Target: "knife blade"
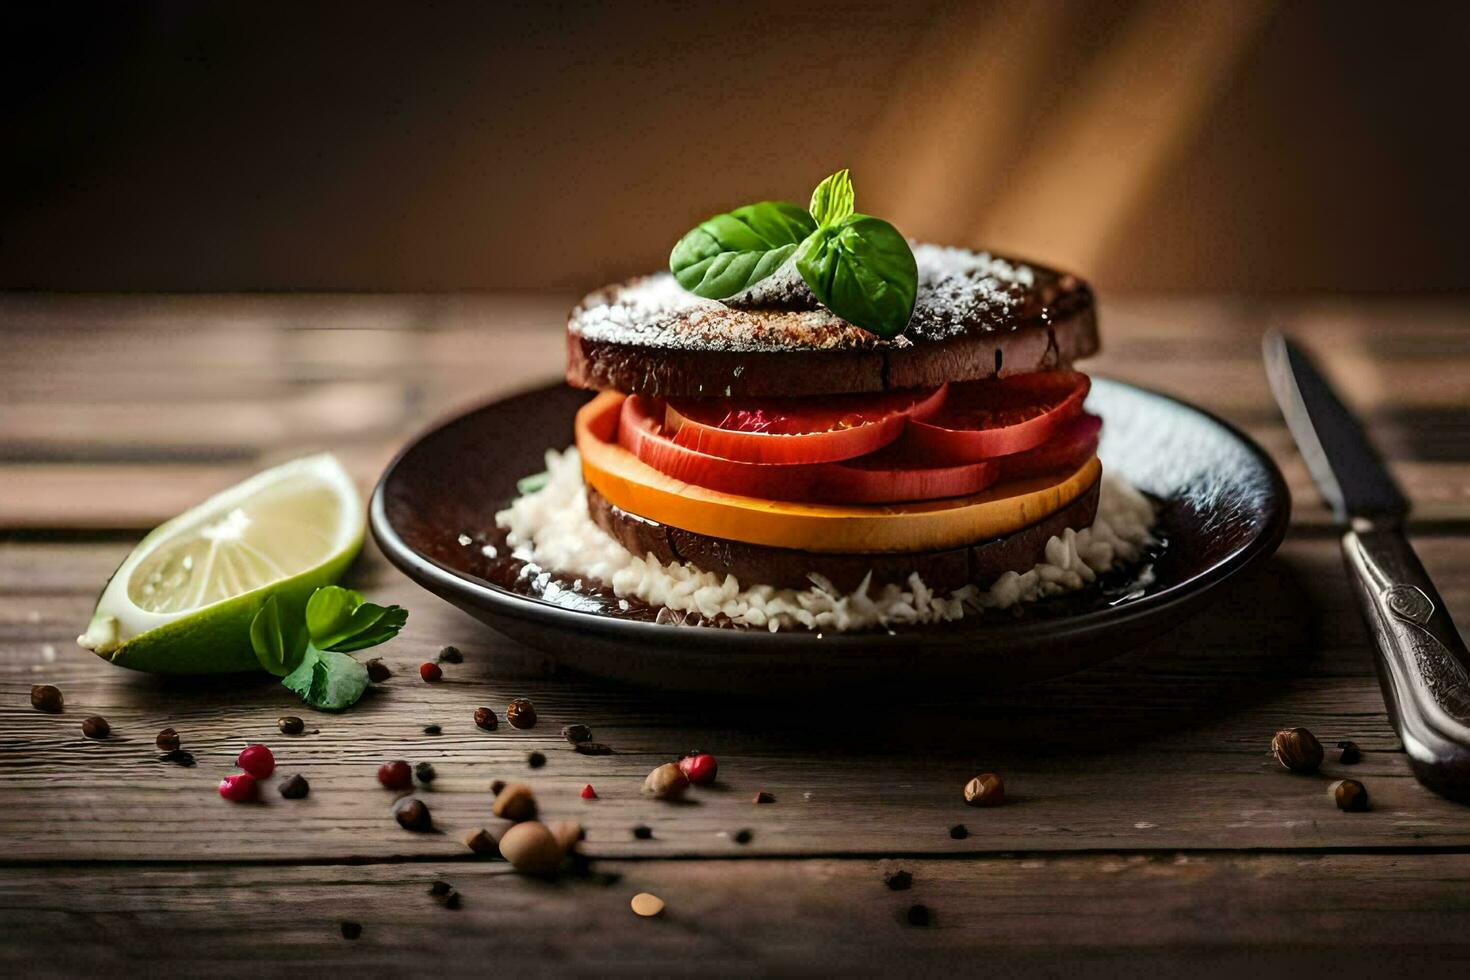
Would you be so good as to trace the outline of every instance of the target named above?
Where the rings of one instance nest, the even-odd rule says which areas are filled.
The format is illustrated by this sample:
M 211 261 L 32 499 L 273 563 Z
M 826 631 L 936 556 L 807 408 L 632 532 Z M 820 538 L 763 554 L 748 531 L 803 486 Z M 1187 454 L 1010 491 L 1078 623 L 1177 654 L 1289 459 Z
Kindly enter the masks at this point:
M 1344 557 L 1362 612 L 1375 642 L 1375 664 L 1391 720 L 1418 779 L 1434 791 L 1461 802 L 1470 802 L 1470 657 L 1438 593 L 1402 530 L 1410 507 L 1358 421 L 1302 349 L 1274 329 L 1263 338 L 1263 352 L 1269 383 L 1310 473 L 1338 520 L 1349 525 L 1342 539 Z

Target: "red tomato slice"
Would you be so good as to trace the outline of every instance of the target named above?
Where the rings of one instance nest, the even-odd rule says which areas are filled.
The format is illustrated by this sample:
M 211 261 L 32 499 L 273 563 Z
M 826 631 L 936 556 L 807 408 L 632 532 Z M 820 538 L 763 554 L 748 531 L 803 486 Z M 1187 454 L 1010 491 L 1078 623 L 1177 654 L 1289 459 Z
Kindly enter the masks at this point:
M 1091 382 L 1086 375 L 1072 371 L 1050 371 L 950 385 L 943 407 L 928 417 L 909 421 L 906 439 L 931 460 L 950 463 L 969 462 L 1019 453 L 1044 443 L 1062 424 L 1080 413 Z
M 1037 447 L 996 460 L 1005 480 L 1035 476 L 1046 473 L 1075 470 L 1097 452 L 1103 421 L 1100 417 L 1085 412 L 1064 423 L 1049 440 Z
M 906 454 L 888 450 L 840 463 L 790 464 L 752 463 L 715 456 L 682 446 L 666 435 L 659 421 L 662 414 L 657 402 L 636 394 L 625 399 L 622 407 L 617 442 L 643 462 L 673 478 L 708 489 L 759 499 L 835 503 L 891 503 L 963 496 L 979 492 L 997 480 L 1001 469 L 991 462 L 934 468 L 916 462 Z
M 926 417 L 939 409 L 945 398 L 945 385 L 936 389 L 820 398 L 779 398 L 752 400 L 712 399 L 676 399 L 668 402 L 664 425 L 675 443 L 683 447 L 730 460 L 770 464 L 820 463 L 848 459 L 874 452 L 899 437 L 909 417 Z

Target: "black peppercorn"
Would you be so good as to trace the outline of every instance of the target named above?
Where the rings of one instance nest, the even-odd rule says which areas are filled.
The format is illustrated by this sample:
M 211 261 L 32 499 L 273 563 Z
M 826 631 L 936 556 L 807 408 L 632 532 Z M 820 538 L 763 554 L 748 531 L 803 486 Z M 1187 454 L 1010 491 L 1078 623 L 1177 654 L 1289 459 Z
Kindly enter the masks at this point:
M 1339 763 L 1350 765 L 1360 763 L 1362 756 L 1361 751 L 1354 741 L 1347 740 L 1337 742 L 1337 746 L 1340 750 Z
M 300 735 L 304 730 L 304 723 L 301 718 L 294 716 L 283 716 L 278 719 L 278 728 L 281 733 L 287 735 Z
M 448 895 L 453 890 L 448 882 L 441 880 L 436 880 L 431 883 L 428 890 L 428 894 L 435 897 L 443 897 Z
M 443 899 L 443 904 L 446 909 L 453 910 L 458 910 L 461 906 L 461 901 L 460 894 L 456 891 L 452 891 Z
M 442 734 L 442 726 L 435 724 L 429 724 L 431 725 L 424 726 L 422 730 L 424 734 L 434 736 Z
M 932 914 L 928 907 L 922 904 L 914 904 L 907 909 L 905 917 L 908 924 L 914 926 L 922 927 L 930 925 L 932 920 Z
M 447 645 L 440 649 L 437 659 L 443 663 L 459 664 L 463 662 L 463 655 L 457 648 L 452 645 Z
M 421 801 L 413 797 L 405 797 L 397 802 L 394 807 L 394 812 L 397 822 L 405 829 L 418 832 L 425 832 L 432 829 L 432 819 L 428 806 Z
M 586 755 L 605 755 L 614 753 L 612 748 L 604 743 L 591 741 L 586 741 L 573 744 L 574 751 Z
M 1351 779 L 1344 779 L 1333 784 L 1329 792 L 1338 808 L 1347 812 L 1363 812 L 1369 810 L 1369 800 L 1367 790 L 1361 782 Z
M 952 839 L 959 840 L 968 838 L 968 831 L 964 824 L 958 824 L 953 826 L 949 830 L 949 835 Z
M 492 781 L 490 788 L 492 795 L 498 796 L 501 791 L 506 787 L 506 781 L 499 779 L 497 779 Z
M 751 830 L 747 829 L 740 829 L 733 835 L 732 840 L 738 844 L 748 844 L 752 839 L 753 835 Z
M 392 675 L 391 671 L 384 663 L 381 658 L 372 658 L 365 664 L 370 681 L 374 683 L 381 683 L 389 679 Z
M 543 767 L 546 762 L 546 758 L 544 754 L 538 751 L 531 751 L 527 757 L 527 763 L 529 767 L 535 769 Z
M 1323 759 L 1323 750 L 1321 744 L 1311 732 L 1304 728 L 1297 727 L 1278 731 L 1272 739 L 1271 750 L 1278 762 L 1289 771 L 1302 774 L 1314 772 L 1318 769 Z
M 50 685 L 38 685 L 31 688 L 31 705 L 37 710 L 49 713 L 60 713 L 63 709 L 63 694 L 57 687 Z
M 110 726 L 106 720 L 99 716 L 91 716 L 84 720 L 82 727 L 83 734 L 87 737 L 93 739 L 106 739 L 110 733 Z
M 771 793 L 764 791 L 758 791 L 752 800 L 756 804 L 770 804 L 775 802 L 775 797 Z
M 635 839 L 642 840 L 647 840 L 653 838 L 653 833 L 651 828 L 642 824 L 632 827 L 632 835 Z
M 575 744 L 589 741 L 592 737 L 592 730 L 585 725 L 577 724 L 564 726 L 561 731 L 563 738 L 570 743 Z
M 303 799 L 309 794 L 309 782 L 299 774 L 294 774 L 280 782 L 278 787 L 281 797 L 288 799 Z
M 344 939 L 355 940 L 360 937 L 363 928 L 361 924 L 356 922 L 343 920 L 340 924 L 341 935 Z
M 156 738 L 156 745 L 158 749 L 166 753 L 178 750 L 180 746 L 180 736 L 174 728 L 168 727 L 159 732 Z
M 913 878 L 911 874 L 905 870 L 899 870 L 899 871 L 884 875 L 884 883 L 891 890 L 898 891 L 907 890 L 912 887 Z
M 535 726 L 537 718 L 536 709 L 530 700 L 523 698 L 517 698 L 510 702 L 505 713 L 506 719 L 511 726 L 518 729 L 528 729 Z
M 426 785 L 432 783 L 436 777 L 436 772 L 432 764 L 425 762 L 419 762 L 414 767 L 414 773 L 419 782 Z

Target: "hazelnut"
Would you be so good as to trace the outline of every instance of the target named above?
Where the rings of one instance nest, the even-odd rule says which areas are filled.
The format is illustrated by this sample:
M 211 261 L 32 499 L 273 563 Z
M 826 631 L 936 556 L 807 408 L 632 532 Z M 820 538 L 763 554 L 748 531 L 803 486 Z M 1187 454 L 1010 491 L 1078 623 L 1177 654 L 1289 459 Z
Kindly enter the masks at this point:
M 535 726 L 537 718 L 536 709 L 531 701 L 524 698 L 518 698 L 511 701 L 507 707 L 505 714 L 507 722 L 513 727 L 519 729 L 528 729 Z
M 99 716 L 92 716 L 84 720 L 82 726 L 83 733 L 87 738 L 96 739 L 106 739 L 110 733 L 110 726 L 106 719 Z
M 473 716 L 474 724 L 483 730 L 491 731 L 497 729 L 498 721 L 496 714 L 490 708 L 481 706 L 475 709 Z
M 499 846 L 494 836 L 487 830 L 483 828 L 477 828 L 470 831 L 463 837 L 463 841 L 467 848 L 476 854 L 499 856 Z
M 642 788 L 643 794 L 658 799 L 675 799 L 683 796 L 690 784 L 688 778 L 681 770 L 677 763 L 667 763 L 652 770 L 646 778 Z
M 1351 779 L 1344 779 L 1333 784 L 1329 791 L 1330 795 L 1339 809 L 1348 812 L 1362 812 L 1369 809 L 1369 800 L 1367 790 L 1361 782 Z
M 965 800 L 968 805 L 979 807 L 990 807 L 1000 805 L 1004 800 L 1004 785 L 1000 776 L 993 773 L 984 773 L 969 780 L 963 790 Z
M 564 857 L 565 849 L 552 832 L 542 823 L 535 821 L 526 821 L 517 824 L 505 831 L 499 842 L 501 855 L 519 872 L 536 875 L 549 875 L 558 870 Z
M 1297 773 L 1311 773 L 1316 771 L 1323 760 L 1323 749 L 1320 743 L 1312 733 L 1303 727 L 1279 730 L 1272 739 L 1271 750 L 1277 761 L 1287 770 Z
M 496 817 L 516 822 L 532 820 L 536 816 L 537 806 L 535 797 L 529 785 L 515 783 L 506 785 L 497 794 L 491 810 Z

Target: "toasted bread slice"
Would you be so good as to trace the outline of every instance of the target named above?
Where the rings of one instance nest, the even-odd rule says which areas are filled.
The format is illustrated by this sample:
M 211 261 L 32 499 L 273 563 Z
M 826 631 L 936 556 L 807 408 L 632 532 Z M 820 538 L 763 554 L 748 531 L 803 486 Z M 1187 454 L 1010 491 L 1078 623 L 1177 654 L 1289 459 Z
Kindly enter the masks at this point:
M 1092 294 L 1086 282 L 1051 269 L 961 249 L 922 244 L 914 246 L 919 280 L 914 314 L 903 334 L 889 341 L 851 325 L 819 305 L 790 267 L 741 295 L 722 302 L 703 299 L 683 290 L 667 271 L 608 287 L 585 297 L 569 317 L 567 380 L 573 386 L 658 396 L 798 396 L 882 391 L 1054 369 L 1095 353 L 1099 346 Z

